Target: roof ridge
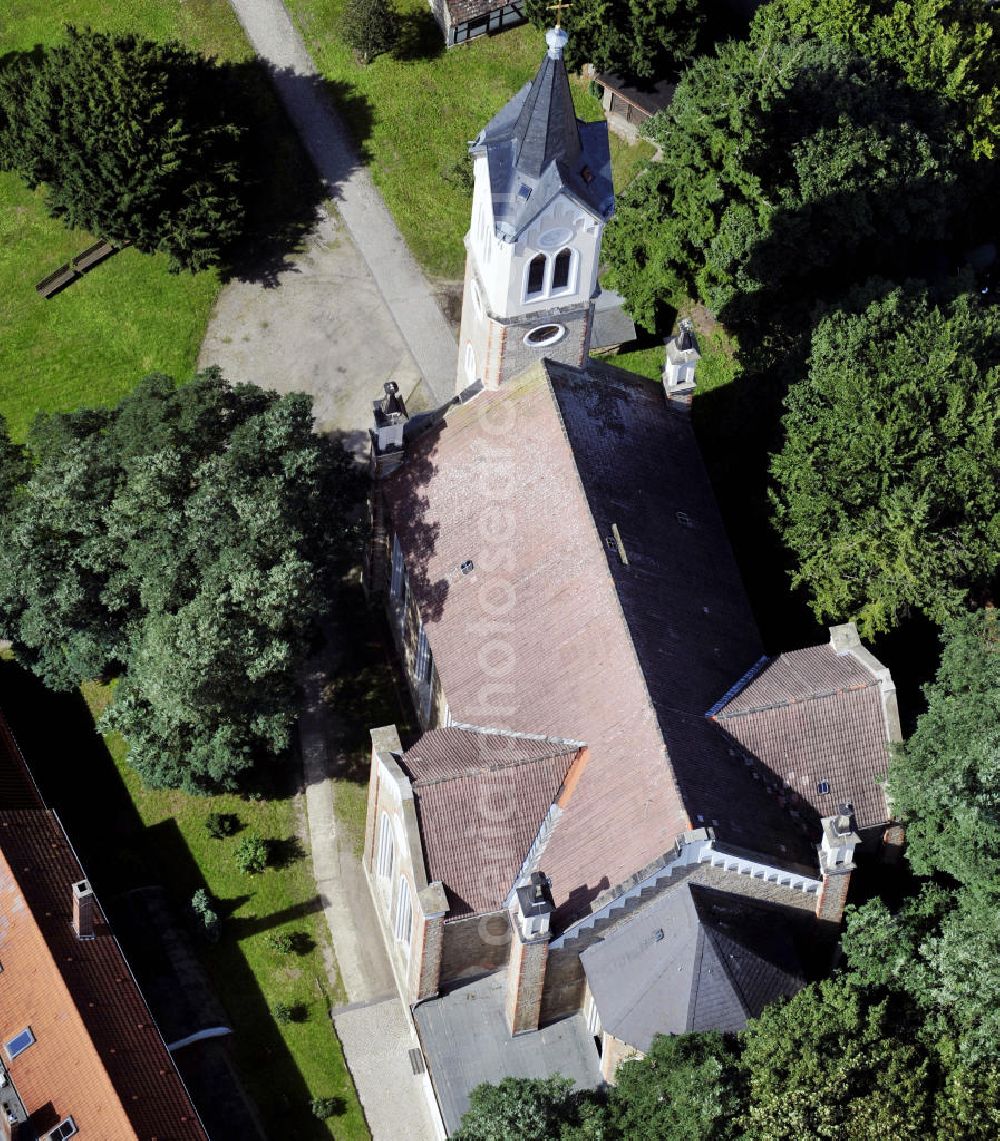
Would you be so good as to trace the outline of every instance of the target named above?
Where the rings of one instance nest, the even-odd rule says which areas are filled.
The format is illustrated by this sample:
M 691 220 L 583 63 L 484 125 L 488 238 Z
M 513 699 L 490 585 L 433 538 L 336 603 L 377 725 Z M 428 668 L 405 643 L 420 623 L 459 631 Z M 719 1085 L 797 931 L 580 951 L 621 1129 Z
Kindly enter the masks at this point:
M 569 454 L 578 489 L 587 509 L 586 513 L 591 525 L 590 529 L 600 560 L 599 565 L 603 568 L 602 581 L 609 585 L 611 597 L 630 651 L 633 664 L 638 675 L 644 696 L 646 709 L 651 715 L 661 742 L 669 778 L 676 795 L 677 803 L 688 818 L 688 827 L 691 827 L 690 813 L 681 790 L 667 745 L 662 724 L 658 715 L 632 634 L 607 557 L 605 545 L 601 538 L 593 511 L 579 467 L 578 460 L 568 433 L 553 380 L 552 367 L 557 364 L 545 357 L 542 362 L 543 375 L 551 397 L 563 443 Z M 588 370 L 559 363 L 558 368 L 574 373 L 578 376 L 588 376 Z
M 467 723 L 453 721 L 449 725 L 437 726 L 433 731 L 456 729 L 476 733 L 486 736 L 500 736 L 508 739 L 536 741 L 561 745 L 570 748 L 585 748 L 587 743 L 570 738 L 557 737 L 541 734 L 535 734 L 499 728 L 478 726 Z
M 562 752 L 546 753 L 531 757 L 517 757 L 492 763 L 486 762 L 476 767 L 437 776 L 410 778 L 412 788 L 419 789 L 470 778 L 483 776 L 509 769 L 543 763 L 569 754 L 569 750 Z
M 709 714 L 712 720 L 731 720 L 769 711 L 788 708 L 808 702 L 831 699 L 849 693 L 858 692 L 877 687 L 879 682 L 873 679 L 872 683 L 852 685 L 813 691 L 785 699 L 728 711 L 724 708 L 714 715 Z

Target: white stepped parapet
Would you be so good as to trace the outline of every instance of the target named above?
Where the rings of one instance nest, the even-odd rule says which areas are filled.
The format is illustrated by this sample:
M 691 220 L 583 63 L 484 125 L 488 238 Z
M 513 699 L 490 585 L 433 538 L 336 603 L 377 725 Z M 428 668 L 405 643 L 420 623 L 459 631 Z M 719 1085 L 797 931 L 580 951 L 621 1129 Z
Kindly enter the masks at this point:
M 563 947 L 581 935 L 625 908 L 629 903 L 671 876 L 676 869 L 707 863 L 727 871 L 783 886 L 789 890 L 812 894 L 819 893 L 821 880 L 784 868 L 779 868 L 749 856 L 725 851 L 716 847 L 714 838 L 708 830 L 702 829 L 697 832 L 687 834 L 688 839 L 679 842 L 676 851 L 660 866 L 643 878 L 636 881 L 555 938 L 550 945 L 554 950 Z

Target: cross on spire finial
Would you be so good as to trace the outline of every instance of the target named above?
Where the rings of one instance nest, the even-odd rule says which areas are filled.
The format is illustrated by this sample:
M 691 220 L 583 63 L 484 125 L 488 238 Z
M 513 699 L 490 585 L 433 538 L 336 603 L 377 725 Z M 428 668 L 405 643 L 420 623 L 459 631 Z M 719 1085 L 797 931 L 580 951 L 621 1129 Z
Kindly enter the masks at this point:
M 548 10 L 554 10 L 557 12 L 555 28 L 561 28 L 561 17 L 563 11 L 568 9 L 573 5 L 565 0 L 557 0 L 557 2 L 547 6 Z

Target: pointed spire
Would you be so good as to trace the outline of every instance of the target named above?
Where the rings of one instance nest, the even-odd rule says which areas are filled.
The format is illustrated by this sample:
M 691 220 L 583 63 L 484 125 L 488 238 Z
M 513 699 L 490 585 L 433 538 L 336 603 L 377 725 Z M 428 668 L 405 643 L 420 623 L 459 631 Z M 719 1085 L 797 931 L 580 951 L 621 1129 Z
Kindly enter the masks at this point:
M 560 160 L 574 165 L 582 152 L 580 136 L 567 73 L 562 57 L 562 49 L 568 38 L 561 28 L 549 29 L 546 37 L 549 47 L 514 126 L 513 135 L 519 145 L 515 161 L 518 171 L 537 179 L 551 162 Z

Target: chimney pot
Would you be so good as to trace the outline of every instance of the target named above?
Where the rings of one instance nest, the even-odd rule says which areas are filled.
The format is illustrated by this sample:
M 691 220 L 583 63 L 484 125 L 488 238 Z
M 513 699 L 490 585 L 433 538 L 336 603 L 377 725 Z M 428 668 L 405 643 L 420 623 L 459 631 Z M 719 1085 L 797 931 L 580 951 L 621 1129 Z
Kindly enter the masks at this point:
M 77 938 L 81 940 L 90 940 L 95 938 L 94 921 L 95 898 L 89 881 L 85 879 L 72 884 L 72 926 Z

